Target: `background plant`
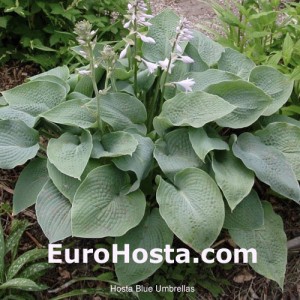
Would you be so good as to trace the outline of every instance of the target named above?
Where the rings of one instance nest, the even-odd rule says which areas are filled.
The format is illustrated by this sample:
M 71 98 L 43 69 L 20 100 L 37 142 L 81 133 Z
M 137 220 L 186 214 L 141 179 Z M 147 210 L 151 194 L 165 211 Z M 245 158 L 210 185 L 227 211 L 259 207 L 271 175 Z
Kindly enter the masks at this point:
M 15 299 L 35 299 L 31 293 L 44 290 L 48 287 L 40 283 L 40 277 L 53 266 L 48 263 L 40 260 L 46 258 L 48 254 L 48 249 L 35 249 L 29 250 L 18 256 L 18 250 L 19 242 L 24 232 L 30 224 L 27 221 L 15 219 L 12 223 L 11 229 L 9 234 L 6 238 L 1 225 L 0 226 L 0 295 L 2 300 Z
M 197 31 L 191 31 L 187 23 L 168 9 L 155 17 L 148 15 L 144 3 L 135 0 L 128 8 L 129 35 L 113 48 L 96 42 L 96 32 L 87 21 L 76 25 L 77 39 L 80 45 L 73 49 L 90 63 L 81 68 L 78 74 L 70 74 L 68 67 L 59 67 L 31 78 L 29 82 L 3 93 L 3 106 L 0 110 L 0 167 L 9 169 L 27 163 L 16 185 L 13 202 L 15 214 L 35 203 L 38 222 L 51 243 L 63 239 L 71 235 L 88 238 L 116 237 L 115 242 L 121 247 L 129 243 L 132 248 L 162 248 L 173 241 L 173 234 L 197 252 L 212 245 L 224 228 L 239 247 L 258 249 L 258 264 L 250 264 L 257 272 L 275 281 L 283 288 L 287 255 L 286 238 L 281 220 L 267 200 L 274 192 L 280 197 L 300 202 L 299 173 L 299 140 L 300 130 L 299 121 L 276 113 L 289 100 L 294 81 L 271 66 L 259 66 L 238 51 L 224 47 Z M 130 285 L 146 279 L 163 264 L 126 264 L 120 261 L 114 266 L 120 285 Z M 266 194 L 257 193 L 256 181 L 269 187 Z M 114 52 L 120 49 L 120 59 Z M 118 49 L 122 43 L 124 48 Z
M 220 4 L 216 1 L 212 1 L 212 5 L 221 24 L 219 28 L 221 34 L 214 32 L 216 40 L 225 46 L 230 47 L 244 53 L 257 64 L 264 64 L 272 66 L 289 75 L 295 80 L 293 92 L 290 100 L 286 106 L 281 111 L 286 115 L 292 115 L 299 119 L 299 101 L 300 91 L 299 87 L 300 71 L 300 30 L 299 26 L 300 6 L 297 1 L 285 2 L 277 0 L 268 1 L 264 0 L 245 0 L 243 1 L 226 1 L 224 5 Z
M 36 1 L 19 0 L 21 1 L 5 0 L 0 0 L 0 63 L 4 63 L 10 59 L 14 59 L 34 62 L 40 65 L 44 69 L 52 68 L 60 64 L 77 64 L 78 60 L 74 58 L 74 53 L 70 53 L 70 48 L 76 44 L 74 34 L 72 33 L 75 23 L 82 19 L 88 20 L 95 26 L 99 27 L 98 39 L 105 40 L 110 40 L 120 37 L 122 29 L 121 19 L 117 15 L 124 15 L 127 0 L 115 1 L 107 0 L 103 1 L 87 0 L 64 1 L 52 0 L 46 1 L 42 0 Z

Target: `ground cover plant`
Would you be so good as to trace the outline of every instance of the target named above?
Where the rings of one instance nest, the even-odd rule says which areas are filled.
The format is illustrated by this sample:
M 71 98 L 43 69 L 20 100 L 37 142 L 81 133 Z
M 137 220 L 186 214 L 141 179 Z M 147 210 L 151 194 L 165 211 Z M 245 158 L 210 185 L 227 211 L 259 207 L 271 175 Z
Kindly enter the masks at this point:
M 276 113 L 288 100 L 293 88 L 293 80 L 271 66 L 256 66 L 253 61 L 237 51 L 214 42 L 198 31 L 190 30 L 187 20 L 182 20 L 168 9 L 152 19 L 142 1 L 135 1 L 129 5 L 125 26 L 129 31 L 127 37 L 113 47 L 96 42 L 97 31 L 86 20 L 78 23 L 75 30 L 79 44 L 74 50 L 90 63 L 71 75 L 67 67 L 59 67 L 31 78 L 29 82 L 2 93 L 0 113 L 0 168 L 9 169 L 27 163 L 16 185 L 13 202 L 15 215 L 35 203 L 38 222 L 51 243 L 72 236 L 88 238 L 114 237 L 117 245 L 131 244 L 131 249 L 140 247 L 145 249 L 160 248 L 172 243 L 174 234 L 183 242 L 198 253 L 209 247 L 217 240 L 222 229 L 227 230 L 238 247 L 257 249 L 259 263 L 251 265 L 255 271 L 283 286 L 287 254 L 286 239 L 281 219 L 274 212 L 269 202 L 259 198 L 258 188 L 262 183 L 269 187 L 269 194 L 275 194 L 284 201 L 300 202 L 299 124 L 297 120 Z M 126 264 L 120 261 L 114 266 L 120 285 L 131 285 L 151 276 L 163 264 Z
M 98 38 L 102 40 L 111 40 L 121 36 L 121 32 L 123 28 L 121 20 L 117 15 L 123 15 L 125 11 L 127 0 L 115 1 L 107 0 L 103 1 L 85 0 L 66 1 L 50 0 L 29 1 L 25 0 L 16 1 L 10 0 L 0 0 L 0 64 L 4 63 L 12 59 L 34 62 L 41 66 L 45 71 L 60 64 L 76 65 L 79 61 L 74 57 L 75 53 L 70 52 L 70 48 L 76 44 L 73 32 L 74 24 L 78 21 L 84 19 L 88 20 L 95 26 L 99 28 Z

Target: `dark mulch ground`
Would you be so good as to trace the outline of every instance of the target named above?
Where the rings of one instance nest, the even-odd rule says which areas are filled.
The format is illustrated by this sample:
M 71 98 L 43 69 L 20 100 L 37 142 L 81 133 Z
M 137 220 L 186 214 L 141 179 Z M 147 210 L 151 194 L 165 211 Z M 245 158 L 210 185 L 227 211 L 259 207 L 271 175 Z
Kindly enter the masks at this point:
M 289 253 L 284 294 L 283 295 L 276 284 L 271 281 L 264 278 L 257 274 L 247 265 L 235 265 L 232 269 L 227 271 L 218 267 L 213 270 L 217 281 L 225 278 L 230 281 L 230 285 L 224 288 L 224 295 L 218 298 L 225 300 L 240 299 L 244 300 L 249 299 L 275 299 L 300 299 L 300 249 Z M 51 295 L 46 292 L 41 294 L 38 298 L 44 300 L 50 299 L 54 296 L 75 289 L 93 287 L 101 285 L 101 283 L 82 282 L 62 289 L 72 278 L 87 276 L 95 276 L 99 275 L 99 271 L 93 272 L 93 264 L 87 265 L 62 265 L 54 269 L 43 277 L 43 282 L 50 286 L 50 290 L 61 290 L 60 292 Z M 264 195 L 264 188 L 262 188 L 260 197 L 271 202 L 276 212 L 281 215 L 284 221 L 285 231 L 289 240 L 300 235 L 300 206 L 291 201 L 280 200 Z M 14 62 L 0 68 L 0 91 L 6 90 L 22 83 L 28 77 L 36 74 L 40 71 L 36 66 Z M 32 223 L 21 241 L 20 248 L 20 253 L 36 247 L 47 247 L 48 241 L 38 226 L 33 207 L 16 216 L 19 218 L 25 218 Z M 0 170 L 0 204 L 7 203 L 11 205 L 14 186 L 17 179 L 22 168 L 20 167 L 13 170 Z M 100 241 L 84 239 L 69 239 L 63 244 L 74 243 L 71 247 L 77 247 L 94 248 L 96 243 Z M 5 232 L 9 232 L 11 221 L 13 217 L 11 214 L 0 211 L 1 219 L 4 226 Z M 197 299 L 203 299 L 205 300 L 214 299 L 212 295 L 203 289 L 199 288 Z M 224 243 L 219 247 L 231 247 L 230 243 L 226 239 L 225 235 Z M 81 299 L 92 299 L 96 300 L 107 299 L 89 296 Z M 111 266 L 106 266 L 109 271 Z M 76 296 L 71 299 L 77 299 Z

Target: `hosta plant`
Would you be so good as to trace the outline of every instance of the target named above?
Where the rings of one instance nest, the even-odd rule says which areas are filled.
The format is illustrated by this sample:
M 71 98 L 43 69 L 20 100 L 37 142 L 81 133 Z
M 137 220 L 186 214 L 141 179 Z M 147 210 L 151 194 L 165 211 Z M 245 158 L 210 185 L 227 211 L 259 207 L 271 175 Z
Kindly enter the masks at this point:
M 124 25 L 129 35 L 113 47 L 94 43 L 97 32 L 86 21 L 76 25 L 79 46 L 73 49 L 91 63 L 70 75 L 67 67 L 60 67 L 31 78 L 27 83 L 4 92 L 0 114 L 0 167 L 8 169 L 27 163 L 16 185 L 13 202 L 15 215 L 34 203 L 39 224 L 51 243 L 72 236 L 88 238 L 116 237 L 115 242 L 120 246 L 130 243 L 132 252 L 135 248 L 163 248 L 167 244 L 172 244 L 173 234 L 197 252 L 213 245 L 223 228 L 228 231 L 235 243 L 240 247 L 257 249 L 258 263 L 250 265 L 259 273 L 283 285 L 287 256 L 286 239 L 281 218 L 275 214 L 267 198 L 274 193 L 284 201 L 300 201 L 300 190 L 298 182 L 300 178 L 300 124 L 295 120 L 276 113 L 289 98 L 294 82 L 272 67 L 258 66 L 237 51 L 223 47 L 199 32 L 190 29 L 187 22 L 168 9 L 154 17 L 146 13 L 146 7 L 142 1 L 135 1 L 128 5 L 127 21 Z M 115 268 L 120 285 L 130 285 L 145 279 L 154 273 L 162 264 L 126 264 L 119 260 Z M 265 184 L 268 192 L 260 199 L 255 182 Z

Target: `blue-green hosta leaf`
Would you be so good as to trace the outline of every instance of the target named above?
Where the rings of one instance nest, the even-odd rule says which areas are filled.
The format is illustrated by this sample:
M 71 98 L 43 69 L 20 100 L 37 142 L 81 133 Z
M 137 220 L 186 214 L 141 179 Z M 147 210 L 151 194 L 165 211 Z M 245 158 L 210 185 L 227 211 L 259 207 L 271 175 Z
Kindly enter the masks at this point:
M 51 179 L 53 183 L 63 196 L 64 196 L 71 202 L 73 202 L 73 199 L 77 189 L 81 183 L 81 182 L 80 180 L 66 175 L 62 173 L 52 164 L 51 164 L 48 159 L 47 163 L 47 167 L 50 179 Z M 87 176 L 89 172 L 100 165 L 98 161 L 90 159 L 81 177 L 81 180 L 82 180 Z
M 195 84 L 193 87 L 193 91 L 202 91 L 206 89 L 210 85 L 219 83 L 225 81 L 230 81 L 237 80 L 241 79 L 237 76 L 231 73 L 220 70 L 214 69 L 209 69 L 209 70 L 202 72 L 190 72 L 188 75 L 189 78 L 193 78 L 195 82 Z
M 153 155 L 154 145 L 151 139 L 147 137 L 143 137 L 137 134 L 134 134 L 135 139 L 138 141 L 138 145 L 135 151 L 130 157 L 130 155 L 114 158 L 113 162 L 120 170 L 125 171 L 133 171 L 137 178 L 136 182 L 132 186 L 129 191 L 129 193 L 139 188 L 141 180 L 145 178 L 148 174 L 151 168 L 153 161 Z
M 0 106 L 6 106 L 8 104 L 5 100 L 3 96 L 0 96 Z
M 222 54 L 225 50 L 222 46 L 211 39 L 202 33 L 198 31 L 194 30 L 193 33 L 193 38 L 188 42 L 196 48 L 200 56 L 200 57 L 209 67 L 215 65 L 220 59 Z
M 0 123 L 0 168 L 7 169 L 12 169 L 18 165 L 22 165 L 28 160 L 34 157 L 37 153 L 39 149 L 39 136 L 37 131 L 29 127 L 21 121 L 15 120 L 2 120 Z
M 155 146 L 154 152 L 154 156 L 160 167 L 165 174 L 171 179 L 173 179 L 174 175 L 178 172 L 183 170 L 187 168 L 196 167 L 200 167 L 202 164 L 201 160 L 199 159 L 194 150 L 189 139 L 188 130 L 184 128 L 180 128 L 182 129 L 177 129 L 167 134 L 162 138 L 156 141 Z
M 109 93 L 106 95 L 102 95 L 100 98 L 100 116 L 103 121 L 112 126 L 115 131 L 123 130 L 126 128 L 133 127 L 138 125 L 142 125 L 147 119 L 147 115 L 146 110 L 142 102 L 135 97 L 124 93 Z M 96 98 L 90 102 L 89 106 L 92 109 L 96 109 L 97 105 Z
M 248 168 L 254 171 L 257 177 L 262 181 L 267 184 L 276 192 L 299 203 L 300 201 L 300 188 L 292 168 L 283 154 L 275 148 L 271 146 L 266 146 L 260 139 L 260 138 L 249 133 L 242 133 L 237 139 L 232 148 L 234 155 L 241 159 L 246 166 Z
M 66 94 L 68 94 L 70 90 L 70 87 L 68 83 L 64 80 L 54 75 L 43 75 L 45 76 L 40 76 L 33 80 L 31 81 L 38 81 L 53 82 L 59 84 L 65 88 L 66 92 Z
M 162 61 L 166 58 L 170 56 L 172 48 L 172 41 L 176 35 L 176 28 L 179 24 L 179 18 L 171 9 L 167 9 L 151 19 L 152 26 L 150 26 L 147 36 L 151 37 L 155 40 L 155 44 L 145 43 L 143 44 L 142 51 L 145 58 L 147 60 L 154 62 Z
M 255 63 L 244 55 L 237 51 L 230 48 L 225 48 L 225 52 L 223 52 L 221 57 L 219 61 L 218 62 L 218 68 L 221 70 L 229 72 L 234 74 L 240 77 L 245 80 L 248 80 L 250 74 L 252 69 L 256 66 Z
M 192 72 L 201 72 L 205 71 L 210 68 L 209 67 L 202 59 L 199 53 L 197 48 L 195 47 L 190 43 L 188 43 L 184 51 L 184 55 L 186 55 L 190 57 L 195 61 L 191 64 L 186 65 L 189 71 Z M 173 71 L 172 72 L 173 74 Z
M 46 164 L 48 160 L 40 158 L 36 158 L 30 162 L 22 171 L 18 180 L 14 191 L 13 200 L 13 213 L 17 214 L 35 203 L 38 195 L 41 190 L 49 178 Z
M 225 116 L 231 113 L 237 106 L 232 105 L 218 96 L 208 94 L 204 92 L 200 91 L 185 93 L 180 93 L 173 98 L 164 102 L 160 116 L 169 120 L 172 125 L 177 126 L 191 126 L 197 128 L 204 126 L 205 124 Z
M 108 236 L 122 236 L 129 230 L 139 224 L 144 215 L 146 203 L 145 196 L 140 190 L 127 194 L 123 193 L 127 190 L 130 183 L 129 176 L 124 173 L 113 166 L 109 165 L 105 165 L 97 168 L 91 171 L 79 187 L 75 195 L 72 208 L 72 231 L 74 236 L 94 238 L 100 238 Z
M 34 248 L 36 249 L 29 250 L 24 253 L 12 262 L 8 269 L 7 274 L 7 280 L 9 280 L 15 277 L 22 268 L 25 265 L 33 261 L 35 261 L 44 258 L 48 256 L 48 249 L 42 249 Z
M 264 213 L 260 198 L 259 197 L 255 190 L 251 190 L 251 192 L 235 207 L 233 211 L 227 204 L 225 207 L 225 219 L 223 227 L 227 229 L 232 229 L 249 230 L 260 229 L 264 224 Z
M 265 117 L 261 117 L 259 120 L 260 124 L 264 127 L 271 123 L 279 122 L 286 123 L 294 125 L 298 127 L 300 127 L 300 121 L 297 120 L 287 116 L 286 115 L 282 115 L 274 114 L 275 115 Z
M 98 134 L 94 134 L 93 139 L 93 148 L 91 156 L 92 158 L 113 157 L 118 157 L 128 155 L 132 156 L 133 153 L 136 149 L 138 145 L 138 141 L 135 139 L 134 135 L 127 132 L 121 131 L 116 132 L 108 133 L 102 136 L 102 137 Z
M 91 110 L 88 105 L 91 99 L 79 99 L 71 100 L 64 102 L 45 112 L 40 116 L 50 121 L 56 123 L 65 125 L 76 126 L 83 128 L 89 128 L 95 126 L 97 120 L 96 115 L 96 111 Z
M 50 243 L 53 243 L 57 241 L 68 237 L 72 235 L 71 226 L 71 205 L 70 201 L 61 194 L 54 185 L 51 180 L 48 180 L 39 194 L 37 199 L 35 209 L 36 207 L 37 220 L 43 231 L 45 235 L 49 240 Z
M 53 138 L 49 141 L 47 150 L 48 156 L 49 161 L 61 172 L 69 176 L 79 179 L 83 172 L 87 164 L 91 154 L 92 150 L 92 137 L 89 131 L 82 131 L 81 135 L 75 135 L 68 132 L 65 133 L 56 139 Z
M 188 168 L 176 174 L 173 185 L 165 181 L 159 176 L 159 186 L 156 195 L 160 213 L 171 230 L 185 243 L 196 251 L 200 251 L 210 246 L 215 241 L 219 234 L 223 225 L 225 213 L 224 204 L 221 193 L 216 184 L 210 176 L 202 170 L 194 168 Z
M 24 112 L 17 109 L 18 108 L 13 108 L 10 106 L 0 107 L 0 119 L 3 120 L 20 120 L 24 122 L 28 127 L 33 128 L 36 122 L 36 117 Z
M 40 78 L 38 77 L 42 77 L 46 75 L 49 75 L 57 77 L 65 81 L 69 78 L 70 75 L 69 70 L 67 66 L 61 66 L 57 67 L 47 71 L 34 76 L 30 77 L 30 80 L 34 80 Z
M 125 244 L 130 244 L 130 257 L 135 249 L 141 248 L 145 249 L 149 253 L 154 248 L 164 249 L 166 245 L 171 245 L 173 240 L 173 234 L 160 215 L 158 209 L 154 208 L 150 214 L 147 213 L 140 224 L 136 227 L 127 232 L 124 236 L 118 237 L 115 241 L 122 250 Z M 147 278 L 153 274 L 156 270 L 160 268 L 163 263 L 150 263 L 149 260 L 143 264 L 133 263 L 124 263 L 123 257 L 115 265 L 115 269 L 118 280 L 121 285 L 132 285 Z
M 9 90 L 2 92 L 5 99 L 9 104 L 11 108 L 25 112 L 33 116 L 37 116 L 42 113 L 54 107 L 64 101 L 66 97 L 66 91 L 64 87 L 59 84 L 53 82 L 39 81 L 32 81 L 27 83 L 26 83 Z
M 254 248 L 257 252 L 257 263 L 248 262 L 257 273 L 275 281 L 283 288 L 285 274 L 287 261 L 287 245 L 286 247 L 287 239 L 283 227 L 282 219 L 276 214 L 274 212 L 271 205 L 267 202 L 263 202 L 264 216 L 264 225 L 262 228 L 255 230 L 250 230 L 232 229 L 228 231 L 234 241 L 239 247 L 247 249 Z
M 35 283 L 35 282 L 29 279 L 25 278 L 16 278 L 9 280 L 4 283 L 1 285 L 0 286 L 0 290 L 7 289 L 15 289 L 20 290 L 33 292 L 36 291 L 41 291 L 47 289 L 47 286 L 43 285 L 39 285 Z
M 212 138 L 207 135 L 206 131 L 202 128 L 190 128 L 189 131 L 189 138 L 191 142 L 193 148 L 195 152 L 202 161 L 204 161 L 206 156 L 210 151 L 215 150 L 229 150 L 229 145 L 220 138 Z
M 247 195 L 248 195 L 252 188 L 254 184 L 254 174 L 250 169 L 246 168 L 242 161 L 234 156 L 231 151 L 224 151 L 220 152 L 215 152 L 213 157 L 212 164 L 212 168 L 214 172 L 216 181 L 218 185 L 222 191 L 232 211 Z
M 238 128 L 248 127 L 252 124 L 262 115 L 264 111 L 272 101 L 271 97 L 266 94 L 260 89 L 251 83 L 245 81 L 239 80 L 233 81 L 227 81 L 212 85 L 206 88 L 205 92 L 216 95 L 222 98 L 234 106 L 236 108 L 229 114 L 228 114 L 216 121 L 218 125 L 223 127 Z
M 255 135 L 259 136 L 260 140 L 267 146 L 272 146 L 282 152 L 285 157 L 290 164 L 298 180 L 300 180 L 300 127 L 291 124 L 285 123 L 272 123 L 262 130 L 256 132 Z
M 293 81 L 287 76 L 283 74 L 274 68 L 269 66 L 258 66 L 251 70 L 249 81 L 253 83 L 258 87 L 262 89 L 266 94 L 270 95 L 273 100 L 264 112 L 263 115 L 268 116 L 273 114 L 281 108 L 288 100 L 290 96 L 293 89 Z

